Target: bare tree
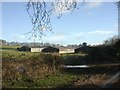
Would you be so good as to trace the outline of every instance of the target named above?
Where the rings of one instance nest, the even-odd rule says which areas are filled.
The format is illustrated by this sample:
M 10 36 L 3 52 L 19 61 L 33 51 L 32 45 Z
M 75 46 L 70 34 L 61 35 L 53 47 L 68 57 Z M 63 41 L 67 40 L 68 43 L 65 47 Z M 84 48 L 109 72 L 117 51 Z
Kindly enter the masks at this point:
M 103 42 L 105 46 L 106 45 L 116 45 L 114 44 L 118 41 L 118 37 L 116 36 L 114 36 L 108 39 Z
M 32 30 L 29 32 L 27 32 L 32 34 L 32 36 L 31 37 L 35 39 L 35 38 L 39 37 L 40 40 L 41 38 L 44 34 L 45 36 L 44 31 L 51 31 L 52 33 L 51 17 L 51 15 L 55 12 L 59 13 L 58 14 L 58 18 L 60 18 L 63 14 L 64 12 L 69 11 L 73 12 L 74 10 L 78 8 L 77 5 L 78 7 L 78 2 L 75 0 L 56 0 L 52 2 L 45 2 L 45 0 L 40 0 L 42 1 L 36 0 L 29 0 L 29 2 L 27 2 L 26 7 L 26 9 L 30 17 L 31 21 L 31 22 L 33 26 Z M 116 2 L 116 3 L 118 7 L 119 10 L 120 6 L 120 1 Z M 85 2 L 85 0 L 83 0 L 82 4 L 86 3 Z M 118 20 L 118 24 L 120 21 L 120 20 Z M 118 34 L 120 31 L 120 30 L 117 31 L 119 31 Z M 119 36 L 120 36 L 120 35 L 117 35 Z
M 56 0 L 53 2 L 46 2 L 43 0 L 40 2 L 37 0 L 29 0 L 29 2 L 27 2 L 26 8 L 31 20 L 31 22 L 33 26 L 32 30 L 29 32 L 27 32 L 32 34 L 32 37 L 37 38 L 37 37 L 41 38 L 44 34 L 45 36 L 44 31 L 52 31 L 51 19 L 51 15 L 55 12 L 59 13 L 58 14 L 58 18 L 60 18 L 64 12 L 68 11 L 72 11 L 70 12 L 75 11 L 73 10 L 77 8 L 77 4 L 78 4 L 76 0 Z

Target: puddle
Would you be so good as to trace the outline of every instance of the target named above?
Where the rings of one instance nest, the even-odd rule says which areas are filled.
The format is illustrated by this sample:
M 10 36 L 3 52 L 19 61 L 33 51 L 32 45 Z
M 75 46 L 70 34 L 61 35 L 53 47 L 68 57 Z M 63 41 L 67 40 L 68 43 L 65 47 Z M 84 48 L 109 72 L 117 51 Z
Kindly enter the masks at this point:
M 66 68 L 89 68 L 91 66 L 85 65 L 67 65 L 62 67 Z

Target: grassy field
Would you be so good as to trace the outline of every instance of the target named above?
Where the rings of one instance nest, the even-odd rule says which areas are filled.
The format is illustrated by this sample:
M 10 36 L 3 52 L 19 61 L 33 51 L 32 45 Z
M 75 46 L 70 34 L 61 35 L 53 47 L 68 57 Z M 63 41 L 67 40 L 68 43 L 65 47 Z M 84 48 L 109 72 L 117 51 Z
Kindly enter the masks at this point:
M 78 78 L 78 76 L 74 75 L 73 75 L 62 73 L 58 70 L 53 71 L 54 68 L 58 69 L 57 66 L 58 62 L 57 60 L 60 59 L 59 55 L 38 53 L 27 52 L 17 51 L 16 49 L 21 46 L 3 46 L 2 49 L 2 59 L 3 65 L 2 69 L 3 71 L 3 87 L 7 88 L 10 87 L 57 87 L 66 86 L 70 84 L 72 82 Z M 54 67 L 53 66 L 53 62 L 51 62 L 55 59 L 56 59 L 56 62 Z
M 89 83 L 85 83 L 88 80 L 88 82 L 91 82 L 89 79 L 90 78 L 94 76 L 100 80 L 102 76 L 107 76 L 115 74 L 119 70 L 118 66 L 113 67 L 115 66 L 109 67 L 106 64 L 106 66 L 101 68 L 101 65 L 99 68 L 98 66 L 91 69 L 83 69 L 85 70 L 77 69 L 61 69 L 61 66 L 64 65 L 71 65 L 84 64 L 85 62 L 85 58 L 86 54 L 51 54 L 37 53 L 27 52 L 17 51 L 16 49 L 21 46 L 3 46 L 2 49 L 2 76 L 2 83 L 4 84 L 2 84 L 4 88 L 52 88 L 57 87 L 55 88 L 66 87 L 81 87 L 84 83 L 87 85 Z M 95 85 L 98 82 L 94 82 L 94 87 Z M 92 84 L 93 85 L 92 83 L 90 85 Z
M 41 78 L 34 79 L 26 77 L 23 77 L 21 80 L 17 80 L 11 81 L 12 80 L 8 81 L 8 80 L 3 82 L 3 87 L 6 88 L 26 88 L 24 87 L 29 88 L 37 88 L 35 87 L 40 88 L 38 87 L 43 88 L 54 88 L 58 87 L 56 88 L 68 86 L 73 82 L 78 79 L 78 76 L 74 75 L 66 74 L 55 74 L 57 75 L 53 75 L 45 76 Z

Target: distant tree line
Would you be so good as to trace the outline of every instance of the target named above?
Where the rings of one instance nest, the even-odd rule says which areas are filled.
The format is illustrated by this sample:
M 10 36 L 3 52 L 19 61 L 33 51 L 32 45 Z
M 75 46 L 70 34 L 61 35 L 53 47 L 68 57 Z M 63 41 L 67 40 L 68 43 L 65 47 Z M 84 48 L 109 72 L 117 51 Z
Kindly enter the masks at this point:
M 5 40 L 0 40 L 1 44 L 11 46 L 47 46 L 60 47 L 65 47 L 61 44 L 47 43 L 31 42 L 19 42 L 11 41 L 13 42 L 8 42 Z M 78 47 L 87 46 L 87 43 L 85 42 L 82 43 L 77 45 L 78 44 L 68 44 L 67 47 Z

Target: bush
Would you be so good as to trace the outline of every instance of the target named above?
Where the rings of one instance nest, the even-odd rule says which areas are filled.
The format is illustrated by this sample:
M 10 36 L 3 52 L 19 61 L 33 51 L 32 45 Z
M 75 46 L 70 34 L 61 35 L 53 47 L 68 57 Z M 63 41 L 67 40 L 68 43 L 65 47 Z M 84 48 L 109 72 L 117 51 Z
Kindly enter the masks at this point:
M 88 52 L 90 48 L 91 47 L 86 46 L 84 47 L 82 47 L 75 49 L 75 53 L 88 53 Z
M 98 47 L 91 47 L 88 55 L 90 61 L 93 62 L 98 62 L 102 60 L 102 56 L 100 55 L 102 55 L 101 52 L 100 48 Z
M 120 50 L 120 39 L 115 43 L 114 47 L 115 45 L 115 48 L 119 48 Z
M 116 50 L 118 58 L 120 61 L 119 57 L 120 59 L 120 38 L 115 44 L 114 46 Z

